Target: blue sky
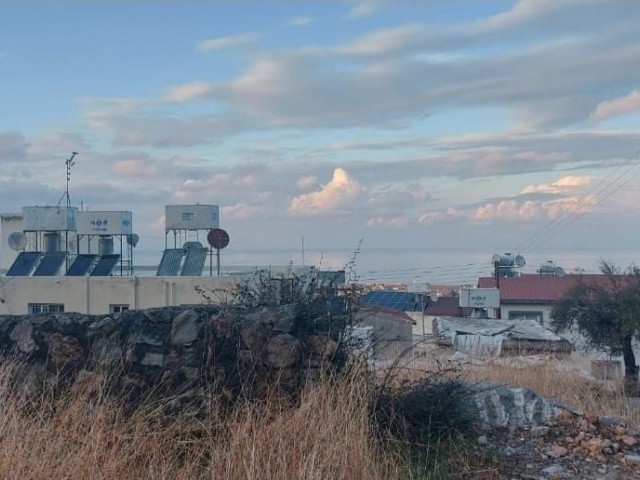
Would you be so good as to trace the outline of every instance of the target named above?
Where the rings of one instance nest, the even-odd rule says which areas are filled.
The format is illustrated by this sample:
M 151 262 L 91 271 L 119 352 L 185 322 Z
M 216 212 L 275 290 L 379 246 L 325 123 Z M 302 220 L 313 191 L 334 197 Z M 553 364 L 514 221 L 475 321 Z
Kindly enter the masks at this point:
M 142 251 L 158 252 L 163 235 L 163 205 L 179 203 L 219 203 L 223 228 L 229 230 L 235 248 L 296 248 L 302 235 L 313 248 L 351 247 L 362 238 L 371 247 L 457 247 L 491 252 L 527 248 L 633 249 L 639 229 L 637 159 L 626 162 L 640 146 L 640 34 L 636 26 L 640 4 L 632 0 L 407 1 L 365 0 L 315 2 L 257 2 L 204 2 L 4 2 L 0 18 L 0 211 L 16 212 L 24 205 L 56 203 L 64 189 L 64 161 L 71 151 L 79 151 L 71 185 L 71 198 L 95 210 L 132 209 Z M 611 227 L 622 231 L 612 242 Z

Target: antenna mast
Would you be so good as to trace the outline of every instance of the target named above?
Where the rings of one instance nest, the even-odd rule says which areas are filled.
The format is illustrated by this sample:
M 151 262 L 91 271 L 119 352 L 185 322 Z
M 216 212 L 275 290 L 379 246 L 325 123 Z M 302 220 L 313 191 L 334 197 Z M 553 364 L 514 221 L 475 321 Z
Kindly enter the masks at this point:
M 63 200 L 66 196 L 66 206 L 69 207 L 71 206 L 69 191 L 69 184 L 71 176 L 71 169 L 75 164 L 74 157 L 79 153 L 74 151 L 69 158 L 65 161 L 66 169 L 66 188 L 65 192 L 59 201 L 58 205 L 59 207 Z

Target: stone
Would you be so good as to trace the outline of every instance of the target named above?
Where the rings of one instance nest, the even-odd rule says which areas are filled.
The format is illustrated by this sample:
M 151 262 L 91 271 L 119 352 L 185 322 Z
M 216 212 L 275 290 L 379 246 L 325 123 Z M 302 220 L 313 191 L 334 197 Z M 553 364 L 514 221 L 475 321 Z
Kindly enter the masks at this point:
M 200 376 L 200 372 L 198 368 L 192 367 L 182 367 L 180 370 L 184 375 L 187 380 L 192 381 L 197 380 Z
M 300 342 L 296 338 L 289 334 L 283 333 L 270 338 L 265 345 L 264 354 L 264 361 L 268 366 L 276 368 L 283 368 L 288 367 L 294 364 L 299 360 L 300 348 Z
M 198 338 L 200 331 L 200 315 L 195 311 L 191 309 L 182 312 L 173 319 L 171 334 L 171 345 L 185 345 L 193 343 Z
M 637 439 L 636 441 L 635 437 L 628 435 L 624 435 L 623 437 L 622 435 L 621 441 L 626 445 L 630 447 L 632 447 L 636 445 L 637 443 Z
M 131 333 L 127 339 L 127 343 L 132 344 L 141 344 L 153 346 L 162 346 L 163 342 L 158 333 L 153 331 L 150 329 L 144 329 Z
M 145 366 L 160 367 L 164 366 L 164 356 L 160 353 L 146 352 L 140 363 Z
M 37 345 L 33 338 L 33 326 L 28 318 L 25 318 L 16 325 L 12 330 L 9 336 L 11 340 L 13 340 L 21 351 L 25 353 L 31 353 L 37 349 Z
M 640 455 L 634 454 L 629 454 L 624 456 L 625 463 L 635 465 L 640 465 Z
M 542 437 L 548 434 L 550 429 L 546 426 L 532 426 L 530 432 L 531 436 L 536 437 Z
M 102 335 L 107 335 L 113 332 L 117 327 L 117 321 L 112 317 L 107 316 L 99 320 L 90 323 L 87 328 L 89 332 Z
M 327 337 L 318 335 L 311 335 L 304 339 L 309 348 L 312 355 L 317 355 L 323 358 L 330 358 L 334 356 L 338 347 L 338 343 Z
M 564 447 L 557 444 L 553 444 L 549 449 L 546 454 L 553 458 L 558 458 L 563 456 L 567 454 L 568 453 L 568 449 Z
M 44 334 L 45 343 L 48 345 L 48 351 L 50 359 L 55 365 L 60 366 L 77 361 L 84 357 L 85 350 L 76 338 L 69 336 L 65 336 L 54 333 Z
M 260 356 L 267 340 L 267 331 L 263 324 L 256 321 L 248 321 L 240 328 L 240 337 L 249 351 L 255 356 Z
M 123 353 L 122 348 L 114 342 L 99 337 L 91 346 L 91 352 L 90 357 L 92 361 L 101 366 L 114 366 L 122 361 Z
M 599 420 L 599 416 L 594 412 L 589 411 L 584 413 L 584 418 L 591 424 L 597 424 Z
M 540 471 L 545 475 L 550 476 L 562 476 L 566 471 L 566 470 L 562 465 L 556 464 L 551 464 Z

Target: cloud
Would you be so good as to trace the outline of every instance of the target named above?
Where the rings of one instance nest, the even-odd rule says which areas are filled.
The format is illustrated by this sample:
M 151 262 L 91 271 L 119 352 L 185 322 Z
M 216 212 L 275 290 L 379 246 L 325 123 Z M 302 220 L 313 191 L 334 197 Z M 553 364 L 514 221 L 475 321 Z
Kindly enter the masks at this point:
M 317 191 L 295 197 L 291 202 L 290 207 L 290 211 L 295 215 L 308 215 L 325 214 L 340 210 L 343 206 L 351 206 L 360 199 L 363 193 L 363 189 L 361 185 L 352 179 L 344 169 L 340 168 L 335 168 L 331 181 Z
M 122 160 L 115 162 L 112 168 L 114 174 L 121 177 L 148 178 L 157 176 L 158 171 L 156 165 L 146 160 L 138 159 L 134 159 L 130 160 Z
M 302 27 L 310 25 L 314 20 L 312 17 L 308 16 L 295 16 L 289 21 L 288 25 L 294 27 Z
M 410 223 L 408 219 L 404 216 L 397 216 L 388 218 L 386 217 L 377 216 L 370 219 L 365 224 L 370 227 L 385 228 L 390 228 L 395 229 L 407 227 Z
M 589 176 L 579 176 L 572 175 L 563 177 L 552 183 L 548 184 L 544 184 L 530 185 L 524 188 L 521 193 L 523 194 L 534 193 L 547 193 L 554 194 L 567 192 L 568 190 L 584 188 L 591 185 L 593 179 Z
M 210 84 L 206 82 L 197 81 L 170 88 L 165 95 L 164 100 L 168 102 L 183 102 L 192 100 L 204 96 L 210 92 L 211 88 Z
M 28 144 L 26 138 L 21 134 L 17 132 L 5 132 L 0 134 L 0 163 L 5 163 L 14 162 L 22 159 L 26 157 Z
M 301 190 L 308 190 L 316 186 L 318 182 L 318 178 L 316 176 L 312 175 L 306 175 L 308 176 L 300 177 L 296 182 L 297 187 Z
M 405 52 L 408 47 L 415 46 L 425 37 L 425 30 L 423 26 L 416 24 L 411 24 L 380 30 L 362 37 L 350 44 L 325 50 L 318 50 L 320 52 L 351 56 L 365 56 L 386 55 L 395 52 Z
M 359 18 L 371 15 L 381 9 L 384 5 L 386 3 L 385 0 L 349 0 L 353 5 L 349 12 L 348 17 L 351 18 Z
M 257 41 L 260 37 L 254 34 L 241 34 L 230 36 L 214 38 L 202 41 L 198 45 L 198 49 L 202 51 L 215 51 L 231 49 L 247 45 Z
M 570 197 L 543 202 L 529 200 L 525 201 L 511 200 L 504 200 L 497 203 L 489 203 L 477 209 L 473 215 L 473 219 L 480 221 L 498 220 L 515 221 L 527 221 L 546 218 L 551 219 L 555 219 L 564 214 L 586 213 L 592 211 L 598 202 L 595 196 L 591 195 L 581 197 Z
M 518 0 L 511 9 L 493 16 L 486 20 L 481 22 L 482 26 L 487 29 L 515 27 L 531 21 L 531 20 L 549 15 L 556 11 L 570 8 L 576 6 L 580 7 L 588 4 L 607 3 L 607 0 Z
M 591 115 L 591 118 L 597 120 L 603 120 L 609 118 L 636 112 L 640 110 L 640 90 L 635 89 L 627 95 L 609 100 L 604 101 L 598 104 Z

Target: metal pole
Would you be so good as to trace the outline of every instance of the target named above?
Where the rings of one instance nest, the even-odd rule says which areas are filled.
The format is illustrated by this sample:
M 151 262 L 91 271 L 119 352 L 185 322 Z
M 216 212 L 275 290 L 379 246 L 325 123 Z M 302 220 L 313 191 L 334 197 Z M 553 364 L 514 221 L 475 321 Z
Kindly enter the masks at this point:
M 210 277 L 214 276 L 213 275 L 212 273 L 213 271 L 213 249 L 211 246 L 209 249 L 210 268 Z
M 220 249 L 216 249 L 217 253 L 216 255 L 217 257 L 217 275 L 219 278 L 220 274 Z

